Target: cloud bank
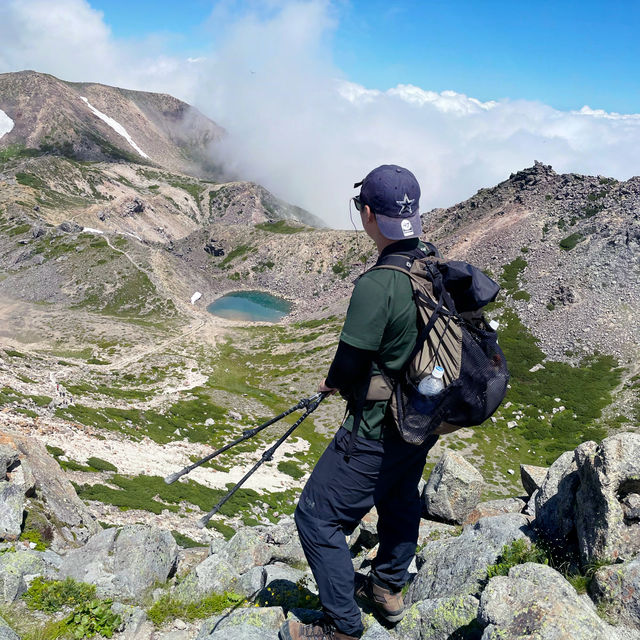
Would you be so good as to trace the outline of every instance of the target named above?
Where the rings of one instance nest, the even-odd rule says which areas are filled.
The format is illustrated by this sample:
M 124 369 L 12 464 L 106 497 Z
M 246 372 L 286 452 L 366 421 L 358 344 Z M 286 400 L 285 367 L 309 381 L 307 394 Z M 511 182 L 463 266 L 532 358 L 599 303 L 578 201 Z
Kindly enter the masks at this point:
M 413 170 L 422 186 L 421 211 L 453 204 L 472 195 L 477 189 L 493 185 L 537 160 L 552 164 L 557 171 L 608 175 L 622 180 L 640 173 L 640 114 L 614 114 L 584 106 L 568 113 L 541 103 L 519 100 L 482 101 L 451 90 L 439 93 L 411 85 L 399 85 L 382 92 L 349 81 L 331 59 L 331 35 L 340 16 L 335 6 L 324 0 L 249 3 L 241 13 L 234 3 L 218 3 L 206 25 L 212 45 L 196 57 L 181 59 L 165 52 L 162 40 L 118 41 L 110 32 L 102 16 L 84 0 L 60 0 L 54 5 L 44 0 L 11 0 L 0 5 L 0 72 L 31 68 L 71 80 L 88 80 L 139 89 L 167 92 L 189 101 L 227 130 L 230 136 L 213 151 L 233 175 L 259 182 L 282 198 L 308 209 L 334 227 L 349 227 L 348 202 L 354 191 L 351 185 L 380 163 L 397 163 Z

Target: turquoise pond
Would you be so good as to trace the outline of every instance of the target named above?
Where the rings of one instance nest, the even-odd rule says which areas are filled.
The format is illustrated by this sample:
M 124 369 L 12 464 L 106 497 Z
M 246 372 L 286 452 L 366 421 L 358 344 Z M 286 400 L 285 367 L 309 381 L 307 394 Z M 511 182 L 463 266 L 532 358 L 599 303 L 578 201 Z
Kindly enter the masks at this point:
M 289 313 L 292 305 L 285 300 L 260 291 L 229 292 L 208 305 L 207 311 L 217 316 L 234 320 L 251 321 L 276 322 Z

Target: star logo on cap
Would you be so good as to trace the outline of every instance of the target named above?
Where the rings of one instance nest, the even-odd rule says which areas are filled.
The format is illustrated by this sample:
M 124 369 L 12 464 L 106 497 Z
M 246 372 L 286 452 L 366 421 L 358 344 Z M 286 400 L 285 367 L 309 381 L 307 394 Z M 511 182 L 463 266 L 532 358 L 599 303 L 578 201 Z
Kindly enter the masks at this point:
M 397 201 L 396 200 L 396 204 L 400 205 L 399 216 L 407 212 L 412 215 L 412 205 L 415 199 L 409 199 L 408 195 L 405 192 L 403 200 Z

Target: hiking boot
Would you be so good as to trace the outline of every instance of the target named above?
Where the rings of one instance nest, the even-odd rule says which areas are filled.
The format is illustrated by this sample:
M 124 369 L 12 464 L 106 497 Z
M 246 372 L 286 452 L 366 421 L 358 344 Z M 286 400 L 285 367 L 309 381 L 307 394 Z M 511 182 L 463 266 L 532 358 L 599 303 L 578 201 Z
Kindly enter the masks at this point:
M 405 611 L 405 607 L 401 591 L 393 591 L 385 587 L 373 577 L 370 573 L 357 587 L 355 593 L 356 597 L 373 606 L 380 615 L 387 621 L 391 623 L 396 623 L 400 621 L 404 615 Z
M 358 636 L 354 636 L 348 635 L 337 630 L 333 624 L 326 618 L 323 618 L 318 621 L 310 624 L 305 624 L 291 620 L 286 621 L 281 627 L 279 633 L 280 640 L 357 640 Z

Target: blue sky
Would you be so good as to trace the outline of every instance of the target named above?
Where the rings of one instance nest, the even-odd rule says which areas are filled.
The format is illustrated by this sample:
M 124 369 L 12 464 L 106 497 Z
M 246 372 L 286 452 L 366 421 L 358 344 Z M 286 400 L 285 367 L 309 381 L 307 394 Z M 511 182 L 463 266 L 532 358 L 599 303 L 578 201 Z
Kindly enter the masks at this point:
M 172 0 L 0 0 L 0 73 L 31 68 L 70 81 L 96 82 L 133 89 L 168 93 L 189 103 L 223 127 L 228 134 L 211 149 L 212 157 L 234 177 L 253 180 L 288 201 L 304 207 L 337 227 L 348 226 L 352 185 L 376 165 L 391 163 L 412 168 L 422 186 L 421 211 L 452 205 L 540 160 L 561 173 L 572 172 L 626 179 L 640 174 L 640 38 L 640 0 L 603 3 L 538 0 L 534 3 L 487 0 L 432 0 L 396 2 L 353 0 Z
M 559 109 L 578 109 L 584 105 L 597 109 L 627 113 L 640 111 L 640 1 L 605 2 L 589 0 L 579 2 L 539 0 L 531 4 L 490 0 L 444 0 L 391 2 L 379 0 L 334 1 L 330 12 L 335 25 L 326 35 L 327 52 L 347 79 L 373 89 L 385 90 L 398 84 L 412 84 L 434 91 L 452 90 L 472 96 L 484 101 L 503 98 L 537 100 Z M 117 38 L 138 38 L 142 35 L 155 34 L 163 40 L 166 49 L 176 54 L 199 56 L 221 35 L 215 20 L 208 19 L 216 3 L 206 0 L 179 2 L 164 0 L 151 1 L 91 0 L 91 6 L 103 12 L 105 21 Z M 238 15 L 247 10 L 269 13 L 270 9 L 250 2 L 224 2 L 230 13 Z M 277 8 L 280 2 L 267 3 Z

